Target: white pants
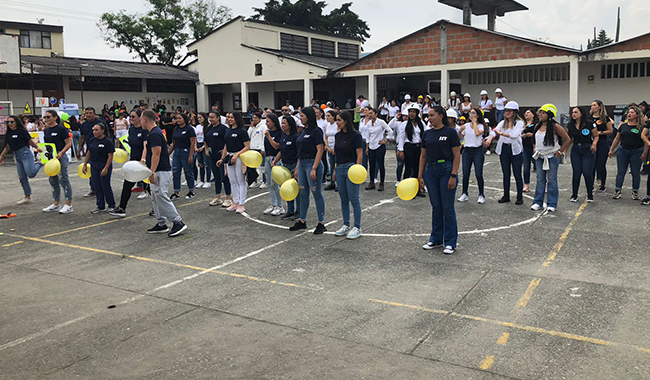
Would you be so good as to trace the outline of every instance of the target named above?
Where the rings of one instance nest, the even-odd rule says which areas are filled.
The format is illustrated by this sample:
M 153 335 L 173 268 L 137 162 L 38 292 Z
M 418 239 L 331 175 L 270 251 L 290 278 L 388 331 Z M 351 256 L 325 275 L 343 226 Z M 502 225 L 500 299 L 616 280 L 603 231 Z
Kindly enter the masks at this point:
M 126 135 L 127 135 L 128 131 L 126 130 L 116 130 L 115 132 L 117 140 L 118 139 Z
M 237 158 L 235 165 L 227 165 L 227 163 L 222 163 L 227 166 L 228 177 L 230 181 L 232 194 L 234 203 L 242 205 L 245 203 L 247 192 L 248 187 L 246 183 L 246 179 L 244 174 L 242 170 L 243 165 L 241 159 Z

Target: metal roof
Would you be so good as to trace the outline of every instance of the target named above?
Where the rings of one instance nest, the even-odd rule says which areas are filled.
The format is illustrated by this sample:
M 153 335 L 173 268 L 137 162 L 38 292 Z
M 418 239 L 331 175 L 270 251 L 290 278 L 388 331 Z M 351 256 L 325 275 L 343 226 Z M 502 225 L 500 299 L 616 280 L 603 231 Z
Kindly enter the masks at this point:
M 22 22 L 8 21 L 0 20 L 0 29 L 18 29 L 22 30 L 45 31 L 59 33 L 63 33 L 63 26 L 43 24 L 28 23 Z
M 34 74 L 39 75 L 51 75 L 80 76 L 80 71 L 84 76 L 95 77 L 132 78 L 157 79 L 167 79 L 197 81 L 199 75 L 183 68 L 175 66 L 171 66 L 155 63 L 144 63 L 125 61 L 120 61 L 63 57 L 55 57 L 21 56 L 22 74 L 31 74 L 30 65 L 33 64 L 34 68 Z
M 278 50 L 256 47 L 242 44 L 242 46 L 267 53 L 315 66 L 327 69 L 328 70 L 334 70 L 355 62 L 356 60 L 328 57 L 323 57 L 306 54 L 302 54 Z
M 528 10 L 527 7 L 513 0 L 472 0 L 471 3 L 472 14 L 479 16 L 480 15 L 486 15 L 495 10 L 498 16 L 503 16 L 508 12 Z M 467 0 L 437 0 L 441 3 L 462 10 L 464 5 Z

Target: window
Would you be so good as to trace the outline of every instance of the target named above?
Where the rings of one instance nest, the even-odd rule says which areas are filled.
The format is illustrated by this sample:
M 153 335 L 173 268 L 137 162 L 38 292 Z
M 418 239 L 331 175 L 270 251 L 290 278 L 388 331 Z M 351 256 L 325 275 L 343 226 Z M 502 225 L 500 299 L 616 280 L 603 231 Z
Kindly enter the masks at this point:
M 262 64 L 260 63 L 256 63 L 255 66 L 255 76 L 262 76 L 262 69 L 263 71 Z
M 338 46 L 338 57 L 340 58 L 349 59 L 353 59 L 355 60 L 359 58 L 359 49 L 358 45 L 349 44 L 343 43 L 339 43 Z
M 51 49 L 51 36 L 50 32 L 40 31 L 20 30 L 20 47 L 27 48 L 36 48 Z
M 320 40 L 322 39 L 311 38 L 311 54 L 316 56 L 329 57 L 335 57 L 335 43 L 332 41 Z
M 552 82 L 567 81 L 569 78 L 567 66 L 554 66 L 552 67 L 530 68 L 520 68 L 484 71 L 475 71 L 468 73 L 468 84 L 473 85 L 481 85 L 513 83 L 548 82 Z M 606 68 L 603 68 L 603 75 L 605 75 Z
M 281 50 L 303 54 L 308 54 L 308 38 L 306 37 L 289 34 L 285 33 L 281 33 Z

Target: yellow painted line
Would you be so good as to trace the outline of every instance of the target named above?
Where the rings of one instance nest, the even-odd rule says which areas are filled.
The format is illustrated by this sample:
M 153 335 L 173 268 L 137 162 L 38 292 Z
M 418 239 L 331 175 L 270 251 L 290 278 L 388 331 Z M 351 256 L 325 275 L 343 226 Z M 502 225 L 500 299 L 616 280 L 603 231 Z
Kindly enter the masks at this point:
M 494 356 L 486 356 L 481 362 L 479 365 L 479 368 L 483 370 L 486 370 L 490 368 L 494 362 Z
M 506 345 L 508 341 L 510 335 L 508 332 L 504 332 L 498 340 L 497 339 L 497 344 L 500 345 Z
M 555 245 L 550 254 L 547 260 L 541 265 L 544 267 L 548 267 L 555 259 L 562 248 L 572 229 L 583 212 L 588 204 L 586 200 L 581 206 L 570 223 L 565 230 L 558 241 Z
M 13 246 L 19 244 L 24 243 L 24 241 L 22 240 L 2 245 L 3 248 L 5 248 Z
M 535 290 L 539 284 L 541 280 L 541 278 L 534 278 L 530 283 L 527 289 L 524 294 L 519 300 L 517 303 L 516 307 L 520 307 L 521 308 L 526 306 L 532 295 Z
M 435 309 L 431 309 L 418 306 L 387 301 L 380 300 L 376 299 L 369 299 L 369 301 L 388 305 L 412 309 L 431 313 L 447 315 L 451 313 L 448 311 Z
M 94 248 L 59 242 L 47 240 L 40 238 L 35 238 L 8 234 L 6 235 L 30 241 L 31 241 L 81 250 L 132 259 L 140 261 L 167 265 L 204 272 L 207 272 L 235 278 L 240 278 L 258 282 L 264 282 L 289 287 L 300 288 L 312 290 L 318 290 L 312 287 L 305 286 L 273 280 L 240 274 L 227 272 L 191 265 L 172 262 L 116 252 L 108 250 Z

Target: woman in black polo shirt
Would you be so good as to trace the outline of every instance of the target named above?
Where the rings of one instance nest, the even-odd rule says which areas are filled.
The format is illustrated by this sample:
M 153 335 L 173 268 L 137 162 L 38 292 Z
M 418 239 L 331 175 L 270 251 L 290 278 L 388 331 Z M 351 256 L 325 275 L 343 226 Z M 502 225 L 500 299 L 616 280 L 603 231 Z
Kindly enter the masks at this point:
M 577 202 L 580 183 L 580 176 L 584 177 L 585 183 L 587 190 L 587 202 L 593 202 L 593 191 L 594 183 L 593 168 L 599 137 L 598 132 L 593 123 L 588 120 L 584 110 L 579 107 L 573 107 L 571 114 L 571 119 L 568 125 L 568 134 L 574 144 L 571 150 L 571 163 L 573 172 L 572 183 L 572 195 L 570 199 L 571 202 Z
M 606 191 L 607 168 L 606 167 L 610 145 L 608 141 L 614 133 L 613 120 L 608 116 L 607 111 L 601 100 L 594 100 L 591 105 L 591 117 L 598 131 L 599 137 L 593 171 L 600 184 L 598 191 L 602 192 Z
M 31 194 L 31 188 L 28 179 L 35 177 L 42 166 L 41 162 L 34 163 L 34 155 L 29 146 L 36 148 L 38 152 L 41 152 L 37 145 L 32 139 L 19 118 L 12 115 L 6 120 L 7 128 L 6 138 L 7 144 L 0 155 L 0 165 L 4 165 L 4 157 L 10 149 L 14 154 L 19 180 L 24 192 L 24 198 L 16 203 L 19 205 L 32 203 Z
M 61 121 L 56 111 L 50 109 L 43 117 L 45 122 L 46 128 L 44 132 L 44 142 L 55 144 L 57 153 L 56 158 L 60 161 L 61 169 L 58 175 L 49 177 L 49 182 L 52 188 L 53 204 L 44 209 L 43 212 L 53 212 L 57 211 L 62 214 L 66 214 L 74 211 L 71 205 L 72 195 L 72 190 L 68 175 L 68 171 L 69 159 L 66 153 L 71 147 L 71 140 L 69 136 L 67 128 L 60 125 Z M 64 189 L 65 205 L 60 208 L 60 188 Z
M 244 204 L 246 200 L 248 186 L 246 182 L 245 174 L 246 168 L 238 155 L 250 150 L 250 139 L 245 127 L 242 114 L 239 112 L 233 112 L 226 115 L 226 121 L 229 127 L 226 131 L 225 138 L 225 148 L 223 150 L 221 159 L 217 163 L 218 168 L 223 164 L 227 164 L 227 173 L 231 186 L 233 194 L 233 204 L 225 210 L 241 214 L 245 211 Z M 228 157 L 229 161 L 223 162 Z
M 636 106 L 630 106 L 627 115 L 627 122 L 621 125 L 609 151 L 608 156 L 612 158 L 614 149 L 620 144 L 621 146 L 617 153 L 617 164 L 616 189 L 612 199 L 620 199 L 622 195 L 621 191 L 626 173 L 629 166 L 631 171 L 633 180 L 632 189 L 632 200 L 640 200 L 638 192 L 640 185 L 640 171 L 642 162 L 647 157 L 648 147 L 647 137 L 643 136 L 642 132 L 644 127 L 643 122 L 643 115 L 640 109 Z
M 217 111 L 213 111 L 208 114 L 208 127 L 204 132 L 205 138 L 204 142 L 205 146 L 205 150 L 213 174 L 215 185 L 215 191 L 216 197 L 210 202 L 210 206 L 216 206 L 220 205 L 225 208 L 232 206 L 232 200 L 230 183 L 228 178 L 225 174 L 224 167 L 222 166 L 217 167 L 217 163 L 220 159 L 225 145 L 225 135 L 228 128 L 220 122 L 220 115 Z M 226 199 L 222 201 L 222 184 L 226 195 Z
M 297 147 L 296 142 L 298 135 L 296 123 L 294 118 L 290 116 L 282 117 L 281 125 L 282 133 L 280 138 L 279 151 L 276 155 L 271 165 L 274 166 L 281 162 L 282 166 L 286 167 L 291 173 L 296 173 L 297 157 Z M 281 216 L 281 220 L 297 220 L 300 215 L 300 203 L 295 200 L 287 201 L 287 212 Z
M 298 157 L 297 176 L 300 187 L 300 219 L 289 229 L 292 231 L 307 229 L 306 221 L 307 213 L 309 206 L 309 194 L 310 190 L 313 195 L 317 209 L 318 221 L 314 234 L 322 234 L 327 230 L 324 224 L 325 206 L 322 190 L 321 182 L 323 177 L 324 167 L 322 160 L 324 149 L 323 131 L 318 126 L 314 109 L 310 107 L 305 107 L 300 112 L 301 123 L 305 127 L 296 140 Z
M 113 156 L 115 149 L 112 139 L 107 136 L 108 135 L 105 124 L 98 124 L 93 127 L 93 138 L 90 143 L 89 148 L 89 152 L 85 158 L 83 172 L 91 171 L 91 180 L 96 193 L 96 203 L 97 207 L 91 213 L 96 214 L 106 211 L 104 210 L 107 203 L 110 211 L 114 211 L 115 207 L 115 202 L 111 184 L 112 166 Z M 87 166 L 89 161 L 91 165 L 90 169 Z
M 438 105 L 429 110 L 429 118 L 432 128 L 423 133 L 418 176 L 420 188 L 423 188 L 426 184 L 432 208 L 432 230 L 429 242 L 422 247 L 426 250 L 444 246 L 443 253 L 448 254 L 453 254 L 457 244 L 458 232 L 456 216 L 454 207 L 456 190 L 458 182 L 457 178 L 460 162 L 460 141 L 459 136 L 454 127 L 449 126 L 445 110 Z
M 361 219 L 362 213 L 359 196 L 360 184 L 353 184 L 348 177 L 348 171 L 350 167 L 356 164 L 362 164 L 363 158 L 363 141 L 361 136 L 354 128 L 352 118 L 348 111 L 344 111 L 336 117 L 336 123 L 339 131 L 335 137 L 335 157 L 336 161 L 335 180 L 338 184 L 339 195 L 341 200 L 341 207 L 344 225 L 340 229 L 335 232 L 335 236 L 345 236 L 349 239 L 355 239 L 361 236 Z M 350 229 L 350 204 L 352 205 L 354 213 L 354 226 Z
M 171 200 L 179 199 L 181 187 L 181 169 L 184 172 L 189 191 L 185 198 L 190 199 L 194 198 L 195 181 L 194 172 L 194 156 L 196 144 L 196 135 L 194 127 L 189 124 L 189 118 L 186 114 L 180 113 L 175 116 L 177 126 L 174 130 L 173 135 L 172 142 L 169 147 L 169 152 L 170 156 L 174 152 L 172 159 L 173 184 L 174 192 L 170 197 Z

